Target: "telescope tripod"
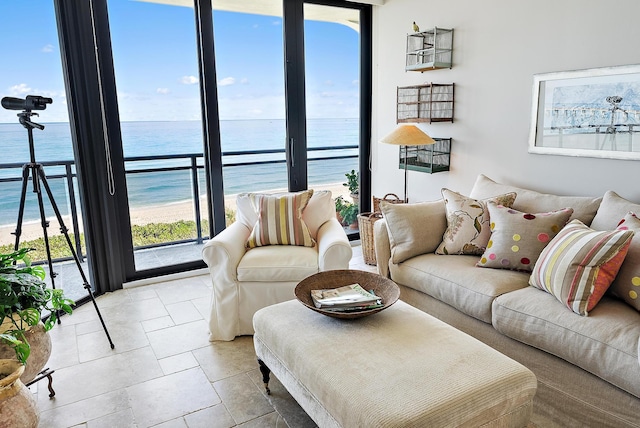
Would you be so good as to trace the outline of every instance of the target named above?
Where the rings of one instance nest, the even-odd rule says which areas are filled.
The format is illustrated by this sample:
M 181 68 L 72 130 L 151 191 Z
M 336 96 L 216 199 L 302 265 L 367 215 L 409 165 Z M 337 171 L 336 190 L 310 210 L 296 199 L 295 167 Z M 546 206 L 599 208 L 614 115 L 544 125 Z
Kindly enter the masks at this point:
M 83 285 L 91 300 L 110 344 L 112 350 L 115 346 L 105 324 L 78 256 L 71 240 L 59 209 L 47 180 L 42 164 L 36 162 L 33 138 L 33 128 L 44 129 L 44 126 L 31 121 L 30 116 L 38 114 L 26 109 L 24 112 L 18 114 L 21 124 L 27 129 L 28 133 L 30 156 L 30 162 L 23 165 L 21 195 L 19 205 L 17 224 L 15 232 L 15 241 L 14 250 L 18 250 L 22 228 L 26 198 L 27 185 L 30 176 L 33 184 L 33 191 L 37 196 L 40 220 L 42 228 L 44 241 L 52 288 L 55 289 L 55 279 L 58 274 L 54 272 L 49 241 L 48 230 L 50 222 L 46 219 L 42 192 L 42 188 L 44 188 L 59 225 L 82 279 Z M 57 317 L 58 323 L 60 323 L 60 317 Z

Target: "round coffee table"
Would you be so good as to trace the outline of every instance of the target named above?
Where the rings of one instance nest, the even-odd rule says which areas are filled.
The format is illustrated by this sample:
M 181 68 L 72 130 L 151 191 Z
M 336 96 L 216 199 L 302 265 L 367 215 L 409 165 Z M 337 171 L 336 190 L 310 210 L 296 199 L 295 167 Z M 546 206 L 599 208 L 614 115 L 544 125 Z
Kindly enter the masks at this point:
M 387 278 L 377 274 L 369 272 L 356 270 L 331 270 L 317 273 L 310 276 L 301 281 L 295 288 L 295 294 L 297 298 L 302 304 L 315 311 L 331 317 L 346 319 L 358 318 L 379 312 L 389 307 L 398 300 L 400 293 L 398 286 L 394 282 Z M 366 290 L 373 290 L 375 294 L 382 299 L 383 307 L 360 311 L 343 313 L 323 310 L 315 307 L 311 297 L 311 290 L 326 289 L 332 289 L 348 285 L 357 283 Z

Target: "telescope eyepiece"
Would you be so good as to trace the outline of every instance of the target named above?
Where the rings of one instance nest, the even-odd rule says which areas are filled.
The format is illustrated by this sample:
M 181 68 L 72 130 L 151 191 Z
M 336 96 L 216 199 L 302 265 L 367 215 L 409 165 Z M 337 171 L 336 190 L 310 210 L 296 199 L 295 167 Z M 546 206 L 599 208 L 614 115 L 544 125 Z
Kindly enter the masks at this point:
M 28 111 L 35 110 L 45 110 L 47 104 L 50 104 L 54 101 L 50 98 L 39 96 L 29 95 L 24 99 L 12 97 L 6 97 L 2 98 L 1 103 L 2 107 L 9 110 L 24 110 Z

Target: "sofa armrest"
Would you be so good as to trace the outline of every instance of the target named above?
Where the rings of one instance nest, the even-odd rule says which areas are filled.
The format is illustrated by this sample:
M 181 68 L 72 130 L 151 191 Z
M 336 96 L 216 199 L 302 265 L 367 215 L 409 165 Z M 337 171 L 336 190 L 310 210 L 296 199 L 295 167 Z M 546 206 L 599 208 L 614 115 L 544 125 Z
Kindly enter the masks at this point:
M 235 222 L 220 233 L 205 243 L 202 252 L 203 259 L 208 266 L 212 284 L 212 295 L 209 322 L 210 340 L 233 340 L 237 334 L 238 326 L 238 297 L 237 268 L 240 261 L 246 252 L 245 244 L 251 232 L 246 226 L 239 222 Z
M 320 271 L 348 269 L 352 254 L 352 249 L 347 236 L 342 226 L 334 217 L 324 223 L 318 230 L 316 241 L 318 246 L 318 266 Z
M 389 264 L 391 257 L 390 241 L 385 219 L 379 219 L 374 224 L 374 241 L 375 251 L 378 273 L 385 277 L 389 277 Z

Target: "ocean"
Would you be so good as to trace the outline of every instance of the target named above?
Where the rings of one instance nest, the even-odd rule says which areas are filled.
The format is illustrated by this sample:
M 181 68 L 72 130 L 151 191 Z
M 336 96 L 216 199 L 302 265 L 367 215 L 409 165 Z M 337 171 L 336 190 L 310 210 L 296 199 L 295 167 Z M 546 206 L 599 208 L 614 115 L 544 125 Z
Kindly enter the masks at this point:
M 126 158 L 136 157 L 190 154 L 202 154 L 202 130 L 200 121 L 176 121 L 172 122 L 121 122 L 124 154 Z M 189 167 L 190 159 L 164 159 L 157 160 L 126 162 L 128 192 L 130 208 L 162 205 L 192 199 L 193 188 L 190 170 L 145 172 L 133 173 L 141 170 L 174 167 Z M 285 120 L 234 120 L 219 122 L 223 152 L 280 149 L 285 147 Z M 286 164 L 275 164 L 227 166 L 223 168 L 225 195 L 254 191 L 287 188 Z M 332 147 L 359 144 L 359 119 L 312 119 L 307 122 L 308 147 Z M 358 168 L 358 158 L 331 160 L 317 159 L 332 156 L 358 155 L 357 149 L 309 151 L 308 176 L 309 186 L 346 181 L 345 173 Z M 33 131 L 36 160 L 40 162 L 74 160 L 69 123 L 42 123 L 46 129 Z M 27 131 L 17 123 L 0 123 L 0 165 L 13 163 L 22 164 L 29 161 Z M 21 168 L 0 168 L 0 179 L 15 178 L 13 182 L 0 182 L 0 225 L 15 224 L 18 213 L 21 183 Z M 45 167 L 47 179 L 62 214 L 69 212 L 69 195 L 65 180 L 53 177 L 64 172 L 64 167 Z M 259 161 L 284 159 L 284 153 L 263 155 L 222 156 L 224 165 Z M 39 219 L 37 200 L 29 183 L 23 221 L 27 222 Z M 204 194 L 205 184 L 204 170 L 198 170 L 199 194 Z M 53 215 L 43 190 L 47 215 Z M 197 165 L 203 165 L 203 160 L 199 157 Z M 76 198 L 78 190 L 75 182 Z

